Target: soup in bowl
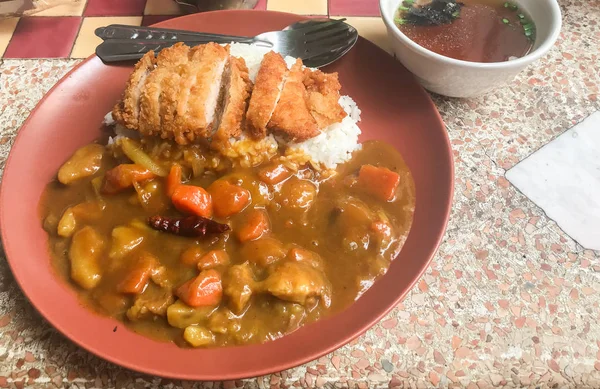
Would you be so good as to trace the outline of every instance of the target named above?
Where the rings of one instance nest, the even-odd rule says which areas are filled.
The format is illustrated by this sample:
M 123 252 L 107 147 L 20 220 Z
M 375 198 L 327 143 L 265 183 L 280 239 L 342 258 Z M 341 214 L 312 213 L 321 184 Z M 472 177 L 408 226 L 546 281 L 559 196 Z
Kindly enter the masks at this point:
M 452 97 L 474 97 L 488 92 L 510 81 L 523 69 L 547 53 L 557 39 L 561 25 L 560 10 L 555 0 L 539 0 L 527 2 L 509 2 L 497 0 L 402 0 L 380 0 L 381 14 L 387 28 L 394 54 L 418 79 L 425 88 L 433 92 Z

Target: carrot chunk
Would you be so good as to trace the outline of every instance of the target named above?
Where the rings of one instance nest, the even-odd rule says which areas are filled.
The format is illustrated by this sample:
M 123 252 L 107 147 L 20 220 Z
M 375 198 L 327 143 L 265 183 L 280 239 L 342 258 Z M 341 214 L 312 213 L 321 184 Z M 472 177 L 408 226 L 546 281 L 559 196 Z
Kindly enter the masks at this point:
M 224 180 L 217 180 L 208 187 L 208 191 L 212 197 L 214 214 L 218 217 L 226 217 L 234 215 L 242 211 L 250 202 L 250 193 L 248 190 L 232 184 Z
M 171 198 L 173 205 L 181 212 L 203 217 L 210 218 L 213 212 L 212 205 L 212 200 L 210 194 L 204 189 L 198 186 L 184 185 L 178 185 L 176 188 Z
M 139 294 L 144 290 L 150 278 L 159 265 L 158 260 L 150 254 L 146 253 L 142 253 L 129 271 L 118 285 L 117 290 L 121 293 Z
M 204 270 L 224 265 L 228 265 L 230 261 L 229 256 L 225 250 L 211 250 L 203 256 L 199 260 L 197 265 L 199 270 Z
M 182 167 L 178 164 L 174 164 L 171 169 L 167 178 L 166 188 L 167 194 L 170 198 L 174 193 L 176 188 L 181 185 L 182 179 Z
M 190 307 L 211 306 L 219 304 L 221 300 L 223 291 L 220 273 L 212 269 L 203 271 L 196 277 L 181 285 L 176 291 L 176 295 L 185 303 Z
M 101 193 L 106 194 L 115 194 L 133 186 L 133 182 L 140 182 L 154 178 L 156 175 L 147 169 L 137 164 L 121 164 L 106 172 L 101 190 Z
M 190 266 L 196 266 L 202 257 L 206 252 L 199 246 L 192 246 L 184 251 L 181 255 L 180 260 L 183 264 Z
M 285 166 L 281 165 L 272 165 L 261 169 L 258 173 L 259 178 L 264 182 L 271 185 L 275 185 L 290 177 L 292 173 Z
M 366 192 L 384 201 L 389 201 L 393 199 L 397 188 L 400 182 L 400 176 L 396 173 L 386 168 L 373 166 L 374 165 L 363 165 L 359 171 L 358 180 L 358 186 L 360 187 Z
M 269 218 L 265 210 L 259 209 L 253 209 L 247 215 L 246 219 L 237 232 L 238 239 L 242 242 L 244 242 L 257 239 L 270 230 L 270 225 Z

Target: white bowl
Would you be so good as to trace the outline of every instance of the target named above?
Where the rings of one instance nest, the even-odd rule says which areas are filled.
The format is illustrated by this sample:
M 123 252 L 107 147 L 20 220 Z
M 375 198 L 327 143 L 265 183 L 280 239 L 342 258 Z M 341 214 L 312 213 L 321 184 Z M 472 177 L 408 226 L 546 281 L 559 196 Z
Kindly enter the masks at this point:
M 536 41 L 530 53 L 520 58 L 504 62 L 490 63 L 469 62 L 455 59 L 438 54 L 419 45 L 414 42 L 398 29 L 394 22 L 394 15 L 402 0 L 380 0 L 380 8 L 382 17 L 386 25 L 393 52 L 406 68 L 414 74 L 425 88 L 432 92 L 451 97 L 475 97 L 486 93 L 511 81 L 522 70 L 548 52 L 555 42 L 560 32 L 562 22 L 560 9 L 556 0 L 520 0 L 515 3 L 530 16 L 536 27 Z

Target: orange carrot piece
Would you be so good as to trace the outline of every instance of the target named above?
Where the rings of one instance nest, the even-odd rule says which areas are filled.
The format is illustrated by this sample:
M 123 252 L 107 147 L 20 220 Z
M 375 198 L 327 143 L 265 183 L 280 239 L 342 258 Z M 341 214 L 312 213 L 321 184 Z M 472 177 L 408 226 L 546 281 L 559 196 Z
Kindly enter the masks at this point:
M 133 182 L 140 182 L 154 178 L 156 175 L 147 169 L 137 164 L 121 164 L 106 172 L 101 190 L 101 193 L 108 194 L 115 194 L 123 190 L 133 186 Z
M 155 257 L 147 253 L 142 253 L 129 271 L 118 285 L 117 288 L 118 292 L 136 294 L 143 292 L 149 280 L 159 263 Z
M 272 165 L 261 169 L 258 173 L 259 178 L 264 182 L 271 185 L 275 185 L 281 182 L 290 177 L 292 173 L 283 165 Z
M 259 238 L 270 230 L 270 225 L 269 218 L 265 210 L 259 209 L 252 209 L 246 217 L 245 223 L 241 226 L 237 232 L 238 239 L 242 242 L 250 241 L 251 240 L 255 240 Z
M 181 255 L 180 260 L 183 264 L 190 266 L 196 266 L 202 257 L 204 256 L 205 252 L 200 246 L 192 246 L 184 251 Z
M 166 187 L 167 194 L 170 198 L 175 191 L 175 190 L 182 182 L 182 167 L 178 164 L 174 164 L 171 169 L 167 178 Z
M 213 212 L 212 205 L 212 200 L 210 194 L 204 189 L 198 186 L 184 185 L 178 185 L 176 188 L 171 198 L 173 205 L 181 212 L 195 215 L 207 218 L 211 217 Z
M 242 211 L 250 202 L 250 193 L 248 190 L 232 184 L 224 180 L 217 180 L 210 185 L 207 190 L 210 193 L 213 200 L 213 208 L 215 216 L 220 217 L 228 217 L 236 214 Z
M 219 304 L 222 298 L 222 291 L 223 293 L 221 278 L 220 274 L 216 271 L 211 269 L 203 271 L 196 277 L 181 285 L 176 291 L 176 295 L 186 304 L 191 307 L 212 306 Z
M 211 250 L 199 259 L 197 266 L 200 271 L 212 268 L 219 266 L 228 265 L 230 261 L 229 256 L 225 250 Z
M 397 188 L 400 182 L 400 176 L 396 173 L 386 168 L 373 166 L 374 165 L 363 165 L 359 171 L 358 180 L 358 185 L 365 191 L 383 201 L 389 201 L 393 199 Z

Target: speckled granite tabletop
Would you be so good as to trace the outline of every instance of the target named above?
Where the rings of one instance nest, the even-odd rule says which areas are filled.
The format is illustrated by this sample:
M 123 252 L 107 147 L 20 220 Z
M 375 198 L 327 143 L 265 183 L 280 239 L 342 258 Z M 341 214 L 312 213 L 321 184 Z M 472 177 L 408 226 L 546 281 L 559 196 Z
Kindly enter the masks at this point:
M 548 56 L 525 71 L 512 84 L 484 98 L 466 100 L 433 97 L 448 127 L 455 155 L 456 171 L 455 201 L 448 230 L 436 258 L 416 288 L 387 317 L 361 337 L 333 353 L 298 368 L 250 380 L 219 383 L 198 383 L 169 381 L 134 373 L 102 361 L 66 340 L 42 319 L 18 289 L 1 251 L 0 257 L 0 387 L 184 387 L 287 387 L 291 386 L 342 387 L 465 387 L 472 389 L 494 387 L 579 388 L 600 386 L 600 253 L 582 248 L 504 178 L 505 171 L 572 126 L 600 108 L 600 0 L 560 0 L 565 25 L 557 45 Z M 72 60 L 5 60 L 0 65 L 0 169 L 22 122 L 47 90 L 78 61 Z

